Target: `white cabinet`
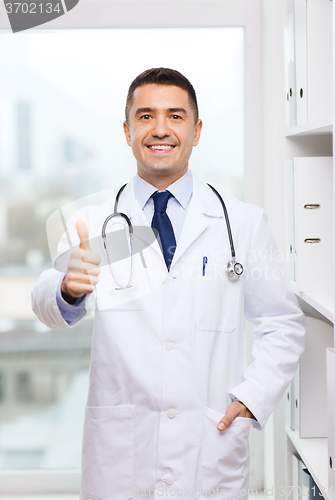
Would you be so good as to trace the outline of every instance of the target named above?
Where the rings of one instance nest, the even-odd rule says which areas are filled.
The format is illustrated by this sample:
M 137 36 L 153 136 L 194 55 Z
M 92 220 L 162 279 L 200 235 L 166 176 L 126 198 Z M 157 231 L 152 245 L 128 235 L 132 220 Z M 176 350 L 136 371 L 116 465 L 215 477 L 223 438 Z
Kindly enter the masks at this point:
M 303 462 L 326 500 L 334 500 L 334 455 L 335 445 L 334 426 L 335 374 L 333 351 L 328 348 L 334 345 L 334 208 L 331 203 L 334 197 L 333 126 L 332 109 L 333 95 L 332 74 L 334 69 L 332 47 L 335 37 L 332 33 L 332 19 L 334 7 L 332 0 L 287 0 L 284 29 L 285 51 L 285 94 L 282 105 L 286 107 L 285 160 L 288 167 L 286 198 L 287 214 L 286 222 L 288 270 L 301 306 L 307 315 L 312 316 L 308 321 L 309 339 L 306 353 L 300 363 L 300 379 L 296 379 L 286 394 L 287 414 L 287 485 L 286 497 L 290 498 L 288 487 L 298 480 L 297 457 Z M 330 329 L 322 338 L 318 336 L 320 321 Z M 304 245 L 306 239 L 320 239 L 320 245 Z M 319 208 L 304 208 L 309 205 L 319 205 Z M 298 400 L 295 406 L 295 397 L 298 393 Z M 323 256 L 321 241 L 325 252 Z M 320 424 L 319 430 L 315 424 Z
M 296 90 L 297 124 L 308 122 L 307 105 L 307 0 L 295 0 L 294 23 L 295 34 L 294 38 L 295 42 L 295 61 L 296 83 Z
M 313 122 L 317 120 L 331 115 L 332 111 L 332 83 L 333 79 L 332 64 L 332 2 L 329 0 L 307 0 L 307 45 L 306 49 L 307 55 L 307 108 L 308 122 Z
M 285 49 L 286 73 L 285 71 L 286 109 L 286 123 L 289 128 L 297 124 L 296 113 L 296 86 L 295 53 L 295 29 L 294 20 L 295 22 L 294 13 L 295 9 L 294 8 L 295 0 L 288 0 L 286 6 L 285 31 L 284 35 Z
M 294 282 L 299 292 L 321 292 L 325 291 L 332 292 L 334 287 L 333 280 L 333 257 L 334 253 L 333 234 L 333 172 L 332 157 L 299 157 L 289 161 L 288 180 L 288 219 L 287 223 L 288 235 L 288 250 L 290 255 L 289 266 L 289 276 Z M 321 263 L 326 265 L 321 267 Z
M 298 369 L 292 384 L 291 404 L 292 406 L 293 422 L 291 419 L 291 427 L 297 434 L 301 438 L 327 438 L 327 365 L 326 360 L 327 348 L 333 345 L 333 329 L 330 323 L 313 317 L 307 317 L 307 324 L 306 345 L 305 350 L 300 360 Z
M 331 49 L 332 39 L 332 5 L 330 0 L 294 0 L 294 9 L 291 0 L 288 3 L 286 18 L 286 69 L 287 75 L 292 75 L 292 47 L 294 43 L 295 76 L 289 78 L 296 87 L 292 87 L 293 100 L 296 104 L 296 125 L 317 121 L 330 116 L 332 111 L 332 53 Z M 294 20 L 294 38 L 292 34 L 292 16 Z M 293 120 L 288 119 L 290 127 Z
M 326 353 L 327 361 L 327 398 L 328 438 L 328 479 L 329 491 L 331 500 L 335 500 L 335 429 L 334 397 L 335 387 L 335 360 L 334 349 L 328 348 Z

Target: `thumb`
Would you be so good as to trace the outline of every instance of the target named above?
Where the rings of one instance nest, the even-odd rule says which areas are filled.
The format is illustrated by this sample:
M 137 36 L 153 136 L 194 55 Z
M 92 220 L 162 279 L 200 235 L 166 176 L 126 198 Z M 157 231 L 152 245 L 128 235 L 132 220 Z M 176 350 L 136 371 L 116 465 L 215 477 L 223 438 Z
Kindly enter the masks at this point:
M 239 408 L 235 403 L 232 403 L 227 407 L 226 414 L 222 417 L 217 426 L 218 430 L 222 431 L 229 427 L 234 420 L 239 414 Z
M 79 219 L 76 223 L 77 232 L 80 240 L 80 247 L 85 250 L 91 250 L 89 243 L 89 234 L 88 229 L 86 225 L 83 220 Z

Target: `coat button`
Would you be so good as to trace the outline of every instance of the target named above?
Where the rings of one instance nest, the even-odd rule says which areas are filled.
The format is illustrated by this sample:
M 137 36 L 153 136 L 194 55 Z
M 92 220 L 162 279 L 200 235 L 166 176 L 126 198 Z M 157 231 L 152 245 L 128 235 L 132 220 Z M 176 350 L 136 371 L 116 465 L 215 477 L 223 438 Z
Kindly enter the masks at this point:
M 174 483 L 174 479 L 172 475 L 168 475 L 165 479 L 166 484 L 170 485 Z
M 165 346 L 165 350 L 170 351 L 174 348 L 174 346 L 172 342 L 166 342 L 164 348 Z
M 172 419 L 173 418 L 176 416 L 176 411 L 173 409 L 171 409 L 167 411 L 167 416 Z

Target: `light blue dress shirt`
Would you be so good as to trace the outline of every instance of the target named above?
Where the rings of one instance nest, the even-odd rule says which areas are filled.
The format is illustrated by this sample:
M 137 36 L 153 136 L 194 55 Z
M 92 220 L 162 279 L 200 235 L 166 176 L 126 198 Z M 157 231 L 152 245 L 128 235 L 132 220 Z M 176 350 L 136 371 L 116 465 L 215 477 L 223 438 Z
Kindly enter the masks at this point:
M 193 181 L 191 172 L 188 170 L 185 174 L 166 189 L 168 191 L 173 195 L 168 201 L 166 212 L 171 221 L 177 243 L 178 243 L 183 223 L 185 219 L 187 208 L 193 193 Z M 157 188 L 147 182 L 137 175 L 134 179 L 134 194 L 137 201 L 144 213 L 150 225 L 154 214 L 154 203 L 151 196 L 157 191 Z
M 173 195 L 168 201 L 166 212 L 170 219 L 173 227 L 177 244 L 179 240 L 187 209 L 193 193 L 193 180 L 191 172 L 188 170 L 185 174 L 166 189 Z M 134 192 L 135 198 L 145 215 L 150 225 L 154 214 L 154 203 L 151 197 L 157 190 L 154 186 L 144 180 L 137 174 L 134 179 Z M 61 291 L 61 285 L 65 275 L 63 275 L 56 293 L 56 300 L 62 316 L 69 325 L 77 319 L 79 315 L 84 313 L 84 303 L 85 295 L 81 297 L 72 305 L 66 302 L 62 296 Z

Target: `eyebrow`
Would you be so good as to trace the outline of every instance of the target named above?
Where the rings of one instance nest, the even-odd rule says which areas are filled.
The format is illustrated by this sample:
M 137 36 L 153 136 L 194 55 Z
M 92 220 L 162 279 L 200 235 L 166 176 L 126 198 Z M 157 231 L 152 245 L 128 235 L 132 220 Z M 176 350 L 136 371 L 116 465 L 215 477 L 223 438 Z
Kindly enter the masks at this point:
M 138 108 L 135 113 L 135 116 L 137 116 L 140 114 L 144 113 L 148 113 L 157 111 L 157 108 L 143 107 L 142 108 Z M 186 109 L 182 108 L 169 108 L 166 110 L 170 113 L 182 113 L 186 115 L 187 115 L 187 113 Z

